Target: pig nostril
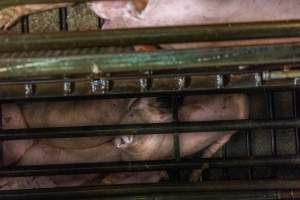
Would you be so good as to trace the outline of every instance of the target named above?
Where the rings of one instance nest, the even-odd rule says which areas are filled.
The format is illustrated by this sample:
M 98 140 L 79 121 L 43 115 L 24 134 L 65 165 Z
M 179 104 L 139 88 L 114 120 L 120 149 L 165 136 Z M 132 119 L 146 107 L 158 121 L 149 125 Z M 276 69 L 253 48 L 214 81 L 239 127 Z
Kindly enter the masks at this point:
M 131 136 L 123 136 L 121 137 L 122 143 L 123 145 L 127 145 L 133 142 L 133 137 Z
M 131 134 L 130 136 L 126 136 L 126 141 L 129 145 L 130 144 L 133 142 L 133 136 Z
M 115 146 L 115 147 L 120 148 L 127 148 L 133 141 L 133 136 L 123 136 L 115 138 L 114 142 Z

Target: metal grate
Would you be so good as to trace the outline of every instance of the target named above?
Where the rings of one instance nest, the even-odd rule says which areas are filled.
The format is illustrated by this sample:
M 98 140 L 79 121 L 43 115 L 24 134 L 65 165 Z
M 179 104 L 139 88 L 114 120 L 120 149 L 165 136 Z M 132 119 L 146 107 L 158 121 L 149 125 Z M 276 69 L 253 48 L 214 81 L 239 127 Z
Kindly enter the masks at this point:
M 25 80 L 27 79 L 1 81 L 0 86 L 3 94 L 0 98 L 2 103 L 11 102 L 56 101 L 62 100 L 80 101 L 92 99 L 144 97 L 152 96 L 172 98 L 173 116 L 174 122 L 165 124 L 102 126 L 8 130 L 0 130 L 0 140 L 15 140 L 37 138 L 54 138 L 133 134 L 148 133 L 174 133 L 174 159 L 170 161 L 159 161 L 75 164 L 32 166 L 0 167 L 0 177 L 20 177 L 110 172 L 156 170 L 168 170 L 172 181 L 181 183 L 162 183 L 154 185 L 108 186 L 100 186 L 80 188 L 63 188 L 14 191 L 0 191 L 0 199 L 69 199 L 85 198 L 130 199 L 134 198 L 153 199 L 180 199 L 188 197 L 192 199 L 206 198 L 213 199 L 295 199 L 299 198 L 300 183 L 297 179 L 300 174 L 299 169 L 291 169 L 300 166 L 299 127 L 300 92 L 297 80 L 299 75 L 297 63 L 290 66 L 292 73 L 282 71 L 283 65 L 239 66 L 222 70 L 208 69 L 199 71 L 190 69 L 177 71 L 144 71 L 140 73 L 110 73 L 103 78 L 95 77 L 62 77 Z M 182 98 L 188 95 L 203 94 L 232 93 L 245 92 L 253 99 L 257 100 L 266 111 L 263 116 L 255 117 L 254 109 L 249 120 L 183 123 L 178 121 L 178 107 Z M 232 130 L 240 130 L 231 141 L 223 149 L 219 157 L 211 159 L 200 159 L 195 156 L 191 158 L 180 158 L 179 134 L 186 132 L 203 131 Z M 294 129 L 294 138 L 288 138 L 294 142 L 295 152 L 288 155 L 280 155 L 278 149 L 278 131 L 283 129 Z M 285 103 L 292 105 L 292 115 L 287 118 L 277 118 L 276 96 L 283 93 L 290 97 Z M 200 167 L 202 163 L 209 163 L 210 168 L 203 174 L 203 183 L 186 183 L 186 171 Z M 257 137 L 263 135 L 270 140 L 266 140 L 260 145 L 270 150 L 268 155 L 258 156 L 254 146 L 257 141 Z M 69 10 L 64 8 L 59 10 L 60 31 L 68 31 L 67 14 Z M 47 94 L 47 90 L 39 91 L 39 84 L 52 84 L 61 88 L 52 95 Z M 29 33 L 29 21 L 26 16 L 22 21 L 22 33 Z M 87 88 L 83 91 L 77 91 L 73 89 L 77 84 L 84 84 Z M 9 93 L 11 86 L 19 86 L 18 93 Z M 120 83 L 131 81 L 131 91 Z M 287 168 L 291 170 L 282 176 L 278 172 Z M 236 75 L 240 75 L 244 78 L 238 82 L 234 79 Z M 241 152 L 239 156 L 232 156 L 233 152 Z M 213 83 L 203 88 L 204 82 Z M 99 26 L 101 27 L 103 21 L 99 18 Z M 173 86 L 164 89 L 164 85 Z M 257 107 L 254 102 L 250 107 Z M 256 181 L 268 179 L 268 181 Z

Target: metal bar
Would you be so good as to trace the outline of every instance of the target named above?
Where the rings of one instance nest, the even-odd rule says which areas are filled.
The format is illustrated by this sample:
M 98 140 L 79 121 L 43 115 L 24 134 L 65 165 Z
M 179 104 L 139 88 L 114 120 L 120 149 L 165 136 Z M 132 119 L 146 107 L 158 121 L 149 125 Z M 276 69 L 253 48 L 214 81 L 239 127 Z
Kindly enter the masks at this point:
M 291 70 L 287 71 L 266 71 L 262 73 L 262 76 L 263 80 L 267 81 L 270 80 L 287 79 L 295 78 L 299 78 L 300 76 L 300 70 Z
M 177 161 L 180 161 L 181 157 L 180 148 L 180 139 L 179 134 L 174 134 L 173 137 L 174 152 L 174 156 Z M 176 96 L 172 98 L 173 110 L 173 123 L 178 123 L 178 114 L 179 102 L 178 102 L 179 100 L 177 96 Z
M 76 96 L 86 96 L 81 99 L 92 98 L 109 98 L 109 96 L 114 96 L 119 97 L 136 95 L 141 96 L 145 95 L 178 94 L 183 94 L 188 92 L 195 93 L 208 93 L 213 92 L 217 93 L 232 92 L 240 92 L 256 90 L 256 91 L 271 90 L 276 88 L 289 89 L 300 87 L 292 80 L 279 80 L 270 82 L 265 81 L 260 85 L 256 85 L 255 79 L 253 74 L 244 74 L 238 76 L 238 83 L 233 79 L 230 80 L 226 86 L 218 88 L 217 85 L 217 76 L 207 76 L 203 75 L 199 76 L 190 76 L 186 87 L 178 89 L 176 85 L 176 77 L 181 76 L 176 73 L 171 73 L 174 77 L 162 77 L 164 76 L 157 77 L 155 76 L 151 79 L 154 84 L 145 92 L 141 93 L 137 93 L 140 89 L 140 85 L 138 81 L 138 76 L 133 77 L 123 77 L 124 79 L 117 77 L 110 79 L 106 78 L 103 80 L 109 80 L 111 84 L 109 88 L 99 95 L 99 92 L 93 92 L 91 85 L 98 82 L 86 78 L 76 79 L 68 79 L 74 86 L 72 91 L 69 95 L 68 99 L 77 98 Z M 51 98 L 55 99 L 57 97 L 64 96 L 63 86 L 66 79 L 53 79 L 22 81 L 0 81 L 0 100 L 19 99 L 25 98 L 25 85 L 29 83 L 34 85 L 36 90 L 35 94 L 29 99 Z
M 63 31 L 68 31 L 67 16 L 67 8 L 60 8 L 59 11 L 59 15 L 60 21 L 59 19 L 60 30 Z M 23 47 L 28 46 L 23 42 L 22 42 Z M 26 34 L 25 37 L 27 37 Z
M 247 152 L 247 156 L 250 157 L 252 156 L 252 134 L 251 130 L 247 130 L 245 131 L 246 137 L 246 144 Z M 253 170 L 250 166 L 248 169 L 248 179 L 251 180 L 252 180 L 253 176 Z
M 273 92 L 269 92 L 267 93 L 269 113 L 269 118 L 270 120 L 274 120 L 275 115 L 274 102 L 274 94 Z M 270 128 L 271 138 L 271 150 L 272 156 L 277 156 L 277 138 L 276 131 L 273 127 L 271 130 Z M 276 167 L 272 167 L 272 176 L 275 177 L 276 177 L 277 168 Z
M 300 167 L 300 156 L 283 156 L 281 157 L 268 157 L 246 158 L 231 158 L 225 159 L 221 158 L 205 159 L 198 158 L 192 161 L 184 160 L 179 162 L 175 160 L 158 161 L 128 162 L 97 163 L 64 164 L 54 165 L 23 166 L 16 166 L 0 167 L 0 177 L 17 177 L 40 176 L 65 175 L 84 174 L 102 173 L 125 172 L 152 171 L 167 170 L 200 169 L 204 162 L 208 164 L 210 168 L 221 168 L 244 167 L 276 166 L 287 167 Z
M 55 128 L 20 129 L 0 130 L 0 140 L 13 140 L 30 139 L 53 138 L 62 138 L 85 137 L 107 136 L 126 135 L 153 134 L 187 133 L 192 132 L 205 132 L 216 131 L 222 133 L 222 131 L 250 129 L 288 128 L 300 127 L 300 119 L 288 119 L 284 120 L 244 120 L 222 121 L 196 122 L 184 122 L 172 123 L 152 124 L 122 125 L 100 126 L 71 127 Z
M 182 161 L 181 160 L 181 155 L 180 148 L 181 150 L 180 141 L 180 136 L 178 133 L 174 133 L 176 134 L 173 134 L 173 151 L 174 159 L 178 162 Z M 179 98 L 178 96 L 174 96 L 172 97 L 173 119 L 173 123 L 178 123 L 179 121 L 179 109 Z M 168 172 L 169 175 L 173 180 L 180 181 L 181 177 L 181 171 L 178 169 L 168 170 Z
M 99 200 L 99 198 L 102 200 L 134 200 L 132 199 L 152 200 L 156 199 L 163 200 L 179 200 L 186 199 L 197 200 L 201 199 L 212 200 L 220 200 L 218 199 L 227 200 L 233 200 L 231 199 L 240 200 L 277 200 L 286 199 L 299 198 L 300 196 L 297 192 L 294 195 L 294 191 L 247 191 L 245 192 L 224 192 L 212 193 L 214 192 L 206 193 L 186 193 L 188 192 L 182 193 L 173 192 L 171 193 L 163 193 L 145 194 L 141 194 L 137 196 L 128 194 L 127 195 L 117 196 L 112 194 L 103 196 L 97 195 L 88 195 L 84 197 L 79 197 L 79 199 L 94 200 Z M 21 199 L 17 196 L 22 196 L 21 200 L 22 199 L 35 199 L 35 197 L 31 197 L 20 195 L 13 195 L 11 196 L 7 195 L 3 195 L 3 199 L 0 194 L 0 199 L 10 200 L 13 199 Z M 61 200 L 64 199 L 69 199 L 69 196 L 65 197 L 66 196 L 60 197 L 62 196 L 55 196 L 55 199 Z M 47 199 L 49 198 L 47 194 L 44 196 L 38 195 L 38 199 Z M 72 199 L 78 200 L 78 197 L 72 197 Z
M 228 152 L 227 149 L 228 145 L 227 143 L 222 147 L 221 151 L 222 150 L 221 155 L 224 160 L 226 160 L 228 156 Z M 228 170 L 225 168 L 223 168 L 222 171 L 222 180 L 230 180 L 228 173 Z
M 274 93 L 272 92 L 268 92 L 267 95 L 268 99 L 269 115 L 270 120 L 274 120 Z M 269 131 L 271 131 L 271 143 L 272 155 L 277 155 L 276 140 L 276 133 L 274 129 L 273 128 Z
M 0 102 L 5 103 L 17 102 L 21 103 L 28 102 L 54 101 L 73 101 L 82 100 L 80 101 L 89 100 L 102 99 L 125 98 L 137 98 L 150 97 L 165 96 L 163 97 L 178 95 L 186 96 L 193 95 L 213 95 L 218 94 L 241 93 L 246 93 L 272 91 L 285 91 L 294 89 L 299 87 L 299 85 L 271 85 L 273 86 L 255 87 L 238 87 L 234 88 L 214 89 L 206 89 L 201 88 L 181 91 L 171 91 L 167 90 L 163 91 L 153 91 L 145 93 L 135 92 L 112 93 L 106 94 L 90 94 L 90 93 L 74 95 L 66 96 L 61 95 L 63 94 L 52 94 L 36 96 L 33 96 L 25 98 L 23 93 L 20 95 L 9 95 L 0 97 Z
M 1 140 L 0 145 L 0 160 L 1 166 L 4 162 L 3 161 L 4 157 L 3 154 L 4 150 L 3 152 L 3 145 Z M 0 102 L 0 127 L 2 130 L 3 126 L 3 115 L 2 106 L 3 106 Z
M 121 196 L 128 195 L 141 195 L 161 193 L 170 194 L 175 192 L 183 194 L 192 192 L 205 194 L 207 192 L 212 192 L 216 194 L 220 192 L 239 192 L 248 192 L 253 191 L 258 193 L 275 190 L 274 195 L 271 199 L 278 197 L 285 199 L 299 198 L 300 181 L 285 181 L 273 180 L 271 181 L 237 181 L 215 182 L 208 182 L 200 184 L 196 183 L 192 184 L 147 184 L 129 185 L 107 186 L 81 187 L 65 188 L 43 189 L 22 190 L 0 191 L 0 199 L 10 200 L 31 199 L 67 199 L 97 197 L 105 197 L 109 195 Z M 218 199 L 222 199 L 222 196 L 218 196 Z M 266 197 L 270 197 L 268 194 Z
M 20 34 L 1 34 L 0 37 L 0 50 L 1 52 L 14 51 L 25 51 L 47 49 L 56 49 L 77 48 L 101 46 L 128 46 L 140 44 L 160 44 L 173 43 L 196 42 L 235 40 L 277 38 L 287 38 L 287 42 L 299 41 L 296 38 L 292 41 L 288 37 L 300 37 L 300 20 L 297 21 L 284 21 L 266 22 L 221 24 L 194 26 L 168 27 L 116 30 L 71 32 L 39 33 L 22 35 Z M 265 41 L 261 41 L 263 44 Z
M 298 111 L 299 107 L 298 105 L 299 97 L 299 91 L 295 89 L 293 91 L 293 115 L 296 119 L 299 115 L 299 109 Z M 294 129 L 295 133 L 295 140 L 296 154 L 299 154 L 300 152 L 300 148 L 299 144 L 300 140 L 299 133 L 299 129 L 297 128 Z
M 29 33 L 29 17 L 28 16 L 24 16 L 23 18 L 22 16 L 21 23 L 21 30 L 23 34 L 20 35 L 23 35 L 25 33 Z
M 4 58 L 0 59 L 0 79 L 30 79 L 37 76 L 43 77 L 56 76 L 69 76 L 73 75 L 100 76 L 106 73 L 118 72 L 147 71 L 156 70 L 185 69 L 206 68 L 215 69 L 218 67 L 245 65 L 270 64 L 291 63 L 300 62 L 300 44 L 287 44 L 285 45 L 274 45 L 225 48 L 194 49 L 184 50 L 162 51 L 143 53 L 106 54 L 100 54 L 76 56 L 64 56 L 52 58 Z

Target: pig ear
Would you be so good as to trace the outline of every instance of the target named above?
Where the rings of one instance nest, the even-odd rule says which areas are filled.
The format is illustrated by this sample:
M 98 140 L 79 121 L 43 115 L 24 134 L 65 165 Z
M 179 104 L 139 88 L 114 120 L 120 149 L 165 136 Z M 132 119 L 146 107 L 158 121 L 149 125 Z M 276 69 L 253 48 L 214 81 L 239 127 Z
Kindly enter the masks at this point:
M 173 121 L 173 117 L 171 113 L 164 113 L 160 115 L 160 120 L 163 122 L 172 122 Z
M 128 111 L 129 110 L 137 103 L 139 99 L 137 98 L 132 98 L 129 102 L 127 106 Z
M 156 98 L 133 98 L 135 99 L 131 99 L 129 102 L 127 107 L 128 109 L 129 110 L 136 105 L 138 105 L 138 108 L 143 108 L 143 106 L 155 103 L 156 102 Z
M 133 6 L 134 6 L 136 11 L 140 13 L 144 11 L 148 4 L 148 1 L 150 0 L 132 0 Z
M 116 0 L 114 1 L 94 1 L 87 3 L 88 7 L 98 16 L 104 19 L 111 20 L 116 19 L 114 18 L 122 17 L 123 15 L 124 9 L 128 8 L 127 7 L 127 4 L 131 1 L 127 0 Z

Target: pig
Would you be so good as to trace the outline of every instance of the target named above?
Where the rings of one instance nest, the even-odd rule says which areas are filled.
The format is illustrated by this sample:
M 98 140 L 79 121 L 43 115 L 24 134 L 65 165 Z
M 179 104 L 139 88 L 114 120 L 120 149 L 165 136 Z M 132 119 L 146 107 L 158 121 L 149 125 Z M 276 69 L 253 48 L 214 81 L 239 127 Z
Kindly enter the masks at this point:
M 277 20 L 285 20 L 296 19 L 300 17 L 299 11 L 300 2 L 296 0 L 286 0 L 288 1 L 274 0 L 270 1 L 266 0 L 250 0 L 246 1 L 240 0 L 191 0 L 187 1 L 169 0 L 146 0 L 148 1 L 143 1 L 145 5 L 135 13 L 131 14 L 132 10 L 127 10 L 127 13 L 119 12 L 118 15 L 111 13 L 109 9 L 113 6 L 112 2 L 108 5 L 109 2 L 97 1 L 89 4 L 90 8 L 99 16 L 105 19 L 108 19 L 104 25 L 104 29 L 134 28 L 145 27 L 173 26 L 176 25 L 193 25 L 217 23 L 234 22 L 268 21 Z M 130 3 L 125 6 L 129 7 Z
M 128 109 L 136 100 L 134 99 L 116 99 L 112 100 L 105 100 L 74 102 L 52 102 L 28 103 L 23 105 L 11 104 L 2 104 L 2 121 L 4 129 L 15 129 L 53 127 L 76 126 L 107 124 L 118 124 L 120 120 L 124 117 Z M 115 147 L 111 138 L 95 138 L 36 140 L 3 141 L 3 165 L 38 165 L 55 164 L 78 163 L 101 162 L 108 162 L 121 161 L 121 155 L 118 148 Z M 166 174 L 162 172 L 139 172 L 137 173 L 123 173 L 108 175 L 100 174 L 57 176 L 16 178 L 4 178 L 0 179 L 0 190 L 46 188 L 100 184 L 152 183 L 158 182 Z
M 250 0 L 246 1 L 240 0 L 191 0 L 187 1 L 169 0 L 117 0 L 113 1 L 105 0 L 88 3 L 89 7 L 99 16 L 107 20 L 103 28 L 107 29 L 162 26 L 179 25 L 189 25 L 213 23 L 259 21 L 282 20 L 299 19 L 300 15 L 298 11 L 300 6 L 299 0 L 288 0 L 284 1 L 280 0 Z M 6 8 L 0 12 L 0 27 L 6 29 L 16 22 L 22 16 L 41 11 L 73 5 L 69 3 L 61 3 L 57 4 L 43 4 L 25 5 Z
M 56 127 L 71 126 L 76 126 L 118 124 L 127 111 L 127 106 L 131 100 L 129 99 L 116 99 L 112 100 L 103 100 L 75 102 L 51 102 L 29 103 L 23 105 L 11 104 L 2 104 L 2 123 L 4 129 L 14 129 Z M 120 155 L 118 151 L 114 146 L 112 142 L 113 137 L 95 137 L 91 138 L 34 140 L 2 141 L 3 153 L 3 165 L 34 165 L 57 164 L 73 163 L 92 162 L 105 162 L 120 161 Z M 18 189 L 22 188 L 27 189 L 41 187 L 76 186 L 86 184 L 100 175 L 98 174 L 90 175 L 55 176 L 47 177 L 37 177 L 9 179 L 0 179 L 0 185 L 1 189 Z
M 179 121 L 185 121 L 183 122 L 194 121 L 228 120 L 243 119 L 248 118 L 248 103 L 246 95 L 239 94 L 227 95 L 191 96 L 185 98 L 182 105 L 179 110 Z M 121 159 L 126 161 L 139 160 L 157 160 L 172 159 L 173 151 L 173 136 L 170 134 L 154 134 L 150 135 L 139 135 L 119 136 L 114 139 L 115 146 L 121 150 Z M 188 156 L 197 152 L 203 150 L 202 158 L 207 158 L 212 157 L 230 138 L 236 131 L 225 131 L 223 132 L 186 133 L 179 136 L 180 142 L 180 155 L 183 157 Z M 160 108 L 160 106 L 155 99 L 139 99 L 136 103 L 132 105 L 131 109 L 121 122 L 122 123 L 164 123 L 172 121 L 172 112 Z M 199 180 L 202 171 L 202 170 L 194 171 L 190 180 L 195 181 Z
M 300 19 L 300 15 L 298 12 L 300 5 L 299 0 L 288 0 L 284 1 L 280 0 L 250 0 L 246 1 L 240 0 L 191 0 L 187 1 L 169 0 L 106 0 L 102 1 L 97 1 L 88 3 L 89 8 L 106 21 L 102 28 L 105 30 L 110 29 L 133 28 L 166 26 L 195 25 L 218 23 L 263 21 Z M 299 42 L 300 38 L 283 38 L 279 39 L 253 40 L 211 42 L 190 43 L 178 44 L 159 44 L 159 46 L 165 49 L 178 49 L 193 48 L 216 47 L 223 47 L 251 45 L 261 45 Z M 6 30 L 16 22 L 20 17 L 37 12 L 73 5 L 70 3 L 61 3 L 57 4 L 39 4 L 16 6 L 10 7 L 0 11 L 0 28 Z M 157 49 L 155 46 L 147 45 L 138 45 L 133 48 L 139 51 L 153 51 Z
M 99 16 L 105 19 L 107 19 L 102 28 L 105 30 L 127 28 L 157 27 L 168 26 L 200 25 L 205 24 L 227 23 L 236 22 L 246 22 L 263 21 L 284 20 L 299 19 L 300 15 L 299 11 L 300 7 L 300 2 L 296 0 L 289 0 L 285 1 L 277 0 L 246 0 L 190 0 L 186 1 L 170 0 L 146 0 L 148 1 L 143 1 L 144 5 L 141 10 L 135 11 L 129 10 L 124 7 L 123 12 L 118 15 L 109 12 L 110 8 L 109 3 L 100 2 L 93 2 L 89 4 L 90 8 Z M 228 46 L 245 45 L 282 43 L 283 42 L 299 42 L 299 39 L 293 39 L 294 41 L 279 39 L 281 40 L 255 40 L 216 42 L 184 43 L 185 44 L 160 44 L 159 47 L 166 49 L 177 49 L 196 48 Z M 135 47 L 136 50 L 149 51 L 153 51 L 154 47 L 153 46 L 141 45 Z M 131 7 L 129 2 L 126 7 Z
M 72 148 L 65 148 L 62 146 L 56 146 L 42 141 L 33 141 L 15 164 L 20 165 L 33 165 L 56 164 L 86 162 L 103 162 L 122 161 L 171 159 L 173 140 L 172 135 L 167 134 L 165 135 L 159 134 L 157 135 L 149 135 L 129 137 L 123 136 L 117 137 L 112 141 L 100 144 L 96 147 L 92 143 L 91 148 L 70 146 Z M 49 187 L 74 186 L 85 185 L 91 184 L 93 180 L 98 184 L 114 184 L 137 183 L 155 183 L 168 176 L 163 172 L 159 171 L 157 172 L 121 173 L 105 176 L 97 174 L 87 175 L 59 176 L 6 179 L 0 180 L 1 189 L 11 189 Z M 186 97 L 179 111 L 179 120 L 184 121 L 213 120 L 221 118 L 245 118 L 247 114 L 247 102 L 243 95 L 227 95 L 223 96 L 212 96 L 211 98 L 204 96 Z M 147 98 L 143 99 L 137 99 L 129 104 L 130 110 L 123 118 L 120 122 L 124 124 L 131 123 L 153 123 L 170 122 L 173 120 L 170 110 L 162 107 L 160 102 L 153 98 Z M 209 157 L 213 154 L 229 139 L 233 132 L 221 133 L 189 133 L 180 136 L 181 155 L 186 156 L 194 153 L 202 149 L 206 149 L 203 155 Z M 27 116 L 27 120 L 30 119 L 29 123 L 38 127 L 44 125 L 47 120 L 51 121 L 51 115 L 47 115 L 46 120 L 44 119 L 42 123 L 35 120 L 34 115 L 29 115 L 35 111 L 25 112 L 25 107 L 22 107 L 23 114 L 20 117 L 20 107 L 11 105 L 6 105 L 4 112 L 5 116 L 6 128 L 22 128 L 26 127 L 23 116 Z M 50 106 L 50 113 L 55 111 L 54 117 L 60 115 L 56 113 L 62 108 Z M 15 117 L 8 120 L 8 112 L 12 110 Z M 6 149 L 4 155 L 13 152 L 13 149 Z M 37 116 L 44 118 L 42 112 Z M 47 126 L 53 126 L 54 120 Z M 15 143 L 14 148 L 20 148 Z M 33 108 L 40 108 L 36 104 Z
M 6 129 L 31 128 L 59 127 L 68 126 L 106 125 L 119 123 L 122 118 L 127 112 L 127 107 L 130 103 L 131 99 L 115 99 L 113 100 L 103 100 L 74 102 L 52 102 L 28 103 L 23 105 L 7 104 L 2 105 L 2 109 L 3 115 L 2 120 L 3 128 Z M 39 140 L 40 143 L 56 148 L 69 150 L 88 149 L 94 148 L 112 140 L 112 137 L 95 137 L 93 138 L 51 139 L 43 140 Z M 34 142 L 33 140 L 24 140 L 20 141 L 3 141 L 4 155 L 4 164 L 12 164 L 19 160 L 22 156 Z M 19 148 L 13 148 L 16 144 Z M 12 153 L 12 151 L 17 151 L 16 153 Z

